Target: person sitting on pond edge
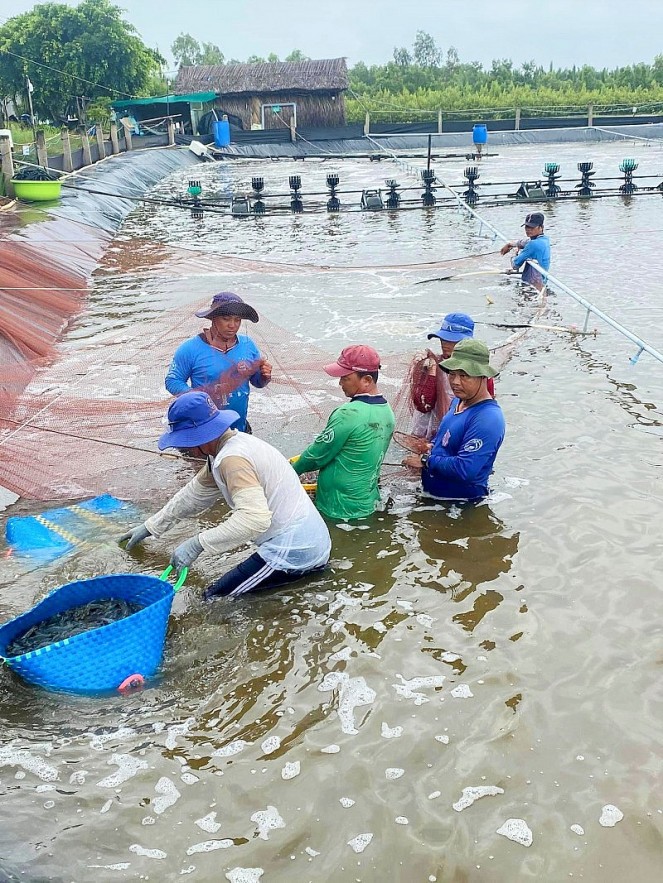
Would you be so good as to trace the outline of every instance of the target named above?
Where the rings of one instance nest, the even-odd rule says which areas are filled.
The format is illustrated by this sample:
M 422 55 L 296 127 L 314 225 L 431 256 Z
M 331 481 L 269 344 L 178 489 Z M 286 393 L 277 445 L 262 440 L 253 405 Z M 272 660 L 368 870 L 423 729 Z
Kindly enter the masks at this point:
M 365 517 L 373 513 L 380 499 L 379 480 L 381 466 L 394 431 L 395 419 L 392 409 L 377 387 L 380 364 L 380 356 L 371 346 L 355 345 L 344 348 L 336 362 L 324 366 L 324 371 L 330 376 L 339 378 L 339 384 L 348 400 L 332 412 L 325 428 L 299 456 L 291 461 L 297 474 L 319 471 L 316 495 L 316 507 L 327 517 L 335 519 L 351 519 Z
M 488 392 L 487 380 L 498 373 L 489 363 L 490 352 L 484 342 L 469 338 L 458 342 L 451 357 L 440 364 L 447 371 L 454 396 L 449 410 L 441 422 L 429 453 L 407 455 L 402 464 L 422 470 L 422 486 L 425 493 L 438 498 L 476 500 L 488 495 L 488 480 L 505 434 L 505 421 L 501 408 Z
M 234 429 L 251 432 L 247 419 L 250 385 L 261 389 L 271 381 L 272 365 L 263 358 L 254 342 L 246 335 L 238 334 L 242 319 L 256 323 L 260 320 L 255 309 L 233 292 L 221 292 L 213 297 L 209 306 L 195 312 L 196 317 L 211 319 L 211 327 L 183 343 L 176 349 L 165 379 L 165 386 L 172 395 L 180 395 L 195 389 L 207 391 L 219 409 L 228 408 L 237 412 L 239 417 Z
M 530 264 L 525 262 L 529 260 L 534 260 L 545 270 L 549 270 L 551 259 L 550 239 L 544 234 L 544 214 L 540 212 L 532 212 L 527 215 L 523 224 L 527 238 L 507 243 L 501 248 L 500 253 L 505 255 L 515 248 L 519 251 L 511 261 L 512 269 L 517 271 L 522 267 L 522 282 L 531 285 L 541 292 L 545 288 L 546 277 Z

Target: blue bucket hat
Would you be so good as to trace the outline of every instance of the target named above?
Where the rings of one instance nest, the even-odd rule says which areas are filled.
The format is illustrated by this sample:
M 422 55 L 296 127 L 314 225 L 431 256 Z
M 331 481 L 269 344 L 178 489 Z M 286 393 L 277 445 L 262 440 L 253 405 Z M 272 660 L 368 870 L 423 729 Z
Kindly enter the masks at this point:
M 159 451 L 169 447 L 184 448 L 193 448 L 219 438 L 234 423 L 240 419 L 240 415 L 232 410 L 219 410 L 209 395 L 200 391 L 193 391 L 176 398 L 169 407 L 167 417 L 169 424 L 169 431 L 163 434 L 158 441 Z
M 441 340 L 451 342 L 457 342 L 463 339 L 473 337 L 475 323 L 469 315 L 462 313 L 450 313 L 445 316 L 439 330 L 427 335 L 429 340 L 435 337 Z

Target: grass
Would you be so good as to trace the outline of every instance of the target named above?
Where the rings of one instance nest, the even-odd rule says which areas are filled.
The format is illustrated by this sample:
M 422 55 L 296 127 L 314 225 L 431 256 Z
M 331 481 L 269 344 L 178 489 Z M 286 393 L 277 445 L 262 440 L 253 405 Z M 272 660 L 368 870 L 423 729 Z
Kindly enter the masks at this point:
M 14 159 L 29 162 L 36 162 L 36 153 L 32 128 L 15 123 L 9 123 L 8 127 L 11 131 L 14 145 Z M 37 130 L 43 130 L 46 139 L 47 155 L 52 156 L 62 155 L 61 128 L 39 125 Z M 79 149 L 83 143 L 80 134 L 70 133 L 70 141 L 72 151 Z M 29 153 L 24 155 L 23 146 L 29 146 Z

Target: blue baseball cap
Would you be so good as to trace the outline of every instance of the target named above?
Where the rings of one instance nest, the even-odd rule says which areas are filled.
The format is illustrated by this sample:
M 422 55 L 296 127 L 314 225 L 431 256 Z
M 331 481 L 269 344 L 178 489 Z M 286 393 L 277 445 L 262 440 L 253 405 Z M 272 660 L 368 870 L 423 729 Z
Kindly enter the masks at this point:
M 168 408 L 167 417 L 169 425 L 169 431 L 163 434 L 158 441 L 159 451 L 169 447 L 184 448 L 193 448 L 218 438 L 240 418 L 239 414 L 232 410 L 220 410 L 206 392 L 193 391 L 184 394 L 175 399 Z
M 451 342 L 457 342 L 463 339 L 473 337 L 475 323 L 469 315 L 462 313 L 450 313 L 445 316 L 439 330 L 427 335 L 429 340 L 435 337 L 441 340 Z

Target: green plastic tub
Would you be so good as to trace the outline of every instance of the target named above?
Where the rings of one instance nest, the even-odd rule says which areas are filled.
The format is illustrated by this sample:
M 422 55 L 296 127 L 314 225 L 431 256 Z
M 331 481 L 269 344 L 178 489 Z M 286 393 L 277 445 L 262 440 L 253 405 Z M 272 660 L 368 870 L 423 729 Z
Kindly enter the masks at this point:
M 61 183 L 59 180 L 49 181 L 40 181 L 20 180 L 12 179 L 12 183 L 15 195 L 19 199 L 33 202 L 52 201 L 58 199 L 61 193 Z

